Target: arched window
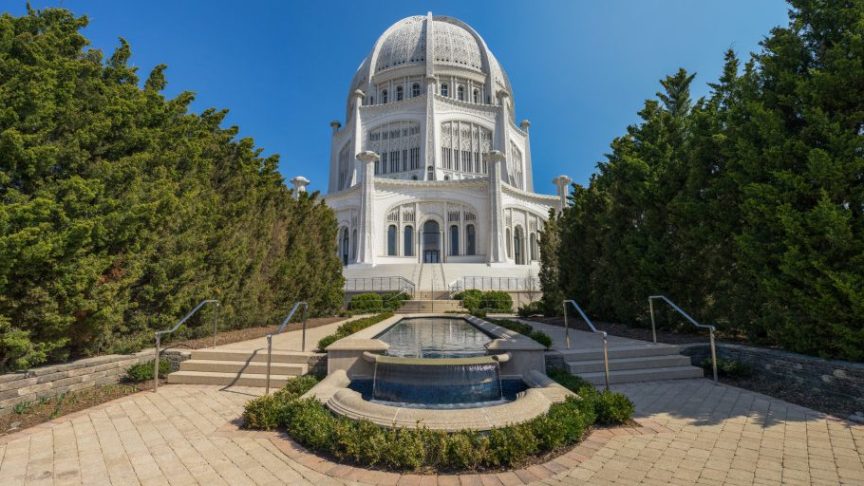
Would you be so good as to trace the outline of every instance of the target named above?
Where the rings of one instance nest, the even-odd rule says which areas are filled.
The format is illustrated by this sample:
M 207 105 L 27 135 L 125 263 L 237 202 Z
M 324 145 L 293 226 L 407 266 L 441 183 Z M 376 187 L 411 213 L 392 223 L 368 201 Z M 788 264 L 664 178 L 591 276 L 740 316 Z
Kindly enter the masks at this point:
M 388 101 L 388 92 L 386 89 L 382 91 L 382 97 L 381 95 L 382 101 L 382 103 L 386 104 Z
M 404 234 L 403 238 L 404 246 L 403 256 L 413 256 L 414 254 L 413 250 L 414 246 L 413 240 L 414 232 L 413 227 L 409 225 L 404 228 Z
M 412 86 L 412 97 L 416 97 L 420 95 L 420 86 L 418 83 L 414 83 Z
M 396 89 L 396 101 L 402 101 L 403 99 L 403 88 L 402 86 L 398 86 Z
M 358 244 L 357 235 L 357 231 L 355 228 L 352 233 L 351 240 L 351 257 L 352 261 L 356 261 L 357 259 L 357 252 Z
M 475 103 L 479 103 L 480 101 L 479 94 L 479 90 L 475 89 L 473 91 L 473 102 Z
M 539 259 L 537 243 L 537 237 L 536 233 L 532 232 L 529 238 L 530 258 L 531 262 Z
M 388 229 L 387 238 L 387 252 L 388 256 L 396 256 L 397 242 L 396 243 L 397 235 L 397 229 L 395 225 L 389 225 Z
M 445 97 L 449 97 L 449 88 L 448 84 L 444 83 L 441 86 L 441 95 Z
M 457 225 L 451 225 L 450 230 L 450 244 L 449 253 L 451 256 L 455 256 L 459 254 L 459 229 Z
M 520 225 L 515 228 L 513 242 L 515 258 L 514 259 L 516 264 L 524 264 L 524 249 L 523 251 L 524 240 L 522 228 Z
M 374 105 L 374 96 L 370 96 L 369 100 L 369 104 L 372 105 Z
M 463 101 L 465 100 L 465 91 L 464 86 L 458 86 L 457 90 L 457 94 L 458 100 Z
M 512 258 L 512 247 L 511 230 L 507 227 L 506 234 L 506 253 L 508 258 Z
M 433 166 L 428 166 L 427 169 L 427 180 L 434 180 L 434 170 Z
M 466 255 L 476 255 L 476 241 L 475 228 L 473 224 L 466 225 Z
M 341 247 L 340 252 L 343 265 L 347 265 L 349 260 L 349 234 L 347 228 L 343 228 L 342 233 L 341 243 Z

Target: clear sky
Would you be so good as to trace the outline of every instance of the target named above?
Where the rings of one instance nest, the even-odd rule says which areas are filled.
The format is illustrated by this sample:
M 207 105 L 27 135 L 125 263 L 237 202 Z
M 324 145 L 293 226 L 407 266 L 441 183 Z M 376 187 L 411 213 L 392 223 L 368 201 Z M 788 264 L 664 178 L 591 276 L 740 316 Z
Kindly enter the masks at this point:
M 343 121 L 348 85 L 356 69 L 380 34 L 398 19 L 428 12 L 460 18 L 478 31 L 508 73 L 513 87 L 518 120 L 530 119 L 535 191 L 553 194 L 552 177 L 566 173 L 579 183 L 586 183 L 614 137 L 636 120 L 636 112 L 659 88 L 658 80 L 681 67 L 698 73 L 694 87 L 696 96 L 704 95 L 721 71 L 723 52 L 731 46 L 743 57 L 756 49 L 772 27 L 787 24 L 787 5 L 781 0 L 611 0 L 431 1 L 381 0 L 373 2 L 340 1 L 164 0 L 32 0 L 33 7 L 62 6 L 91 19 L 85 32 L 94 47 L 111 54 L 120 35 L 129 40 L 142 82 L 155 64 L 167 63 L 168 97 L 185 90 L 196 92 L 195 111 L 213 107 L 230 109 L 226 123 L 240 126 L 242 136 L 251 136 L 266 154 L 280 154 L 280 168 L 287 180 L 300 173 L 312 180 L 311 189 L 326 190 L 332 119 Z M 3 11 L 19 15 L 25 12 L 25 0 L 2 0 Z

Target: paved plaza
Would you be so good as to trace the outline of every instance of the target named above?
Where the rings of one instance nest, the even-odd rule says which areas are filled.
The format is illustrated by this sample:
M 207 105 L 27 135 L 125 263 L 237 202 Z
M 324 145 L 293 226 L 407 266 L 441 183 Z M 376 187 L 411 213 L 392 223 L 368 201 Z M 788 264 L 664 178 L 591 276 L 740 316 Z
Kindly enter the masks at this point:
M 736 484 L 864 484 L 864 426 L 854 425 L 770 397 L 700 379 L 622 385 L 617 388 L 636 402 L 639 427 L 594 431 L 587 440 L 573 450 L 546 463 L 518 471 L 498 474 L 447 476 L 404 475 L 376 472 L 334 464 L 307 453 L 278 433 L 242 431 L 236 425 L 245 402 L 262 391 L 256 388 L 224 388 L 213 386 L 167 385 L 157 393 L 143 392 L 64 417 L 0 439 L 0 484 L 7 486 L 22 484 L 177 484 L 235 485 L 254 484 L 340 485 L 345 484 L 494 485 L 523 484 Z

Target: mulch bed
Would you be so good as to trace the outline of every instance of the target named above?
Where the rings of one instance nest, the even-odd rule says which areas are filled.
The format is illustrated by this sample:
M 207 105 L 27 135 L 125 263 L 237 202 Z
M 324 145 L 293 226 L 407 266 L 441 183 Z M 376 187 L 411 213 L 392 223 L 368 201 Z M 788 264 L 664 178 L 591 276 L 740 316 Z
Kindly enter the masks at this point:
M 744 377 L 719 376 L 719 381 L 725 384 L 756 392 L 838 417 L 845 419 L 861 409 L 852 399 L 833 395 L 820 394 L 809 388 L 803 388 L 789 381 L 755 374 Z M 652 341 L 652 332 L 650 328 L 633 327 L 618 323 L 594 322 L 597 328 L 615 336 L 648 341 Z M 707 330 L 699 334 L 670 331 L 666 329 L 657 329 L 658 342 L 669 344 L 703 344 L 708 342 Z M 558 317 L 550 318 L 537 317 L 529 319 L 551 325 L 563 326 L 563 318 Z M 568 325 L 575 329 L 588 330 L 583 321 L 574 318 L 568 320 Z M 725 336 L 717 342 L 725 342 L 752 345 L 737 337 L 733 339 Z M 711 371 L 706 371 L 706 378 L 711 379 Z
M 23 403 L 17 405 L 11 413 L 0 416 L 0 437 L 49 421 L 62 416 L 82 410 L 142 391 L 152 390 L 152 380 L 142 383 L 127 383 L 100 385 L 89 388 Z
M 217 335 L 216 344 L 221 345 L 244 341 L 263 337 L 277 330 L 278 325 L 270 325 L 223 331 L 219 331 Z M 194 339 L 171 341 L 166 343 L 164 347 L 188 349 L 201 349 L 213 346 L 213 338 L 211 336 Z M 320 318 L 311 318 L 307 320 L 306 328 L 311 329 L 347 319 L 344 317 L 322 317 Z M 296 323 L 290 323 L 286 328 L 284 332 L 298 330 L 302 329 L 302 323 L 298 322 Z

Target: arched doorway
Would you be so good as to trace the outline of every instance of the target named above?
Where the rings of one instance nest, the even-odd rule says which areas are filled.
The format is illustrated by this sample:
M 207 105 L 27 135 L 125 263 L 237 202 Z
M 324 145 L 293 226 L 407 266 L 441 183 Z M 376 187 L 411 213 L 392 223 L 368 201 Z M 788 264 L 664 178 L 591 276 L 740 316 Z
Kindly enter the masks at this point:
M 440 262 L 441 234 L 440 236 L 439 224 L 433 220 L 428 220 L 423 224 L 422 241 L 423 249 L 422 247 L 423 263 L 436 263 Z
M 524 258 L 524 239 L 522 230 L 521 226 L 516 226 L 514 233 L 514 250 L 515 262 L 517 265 L 521 265 L 525 263 Z

